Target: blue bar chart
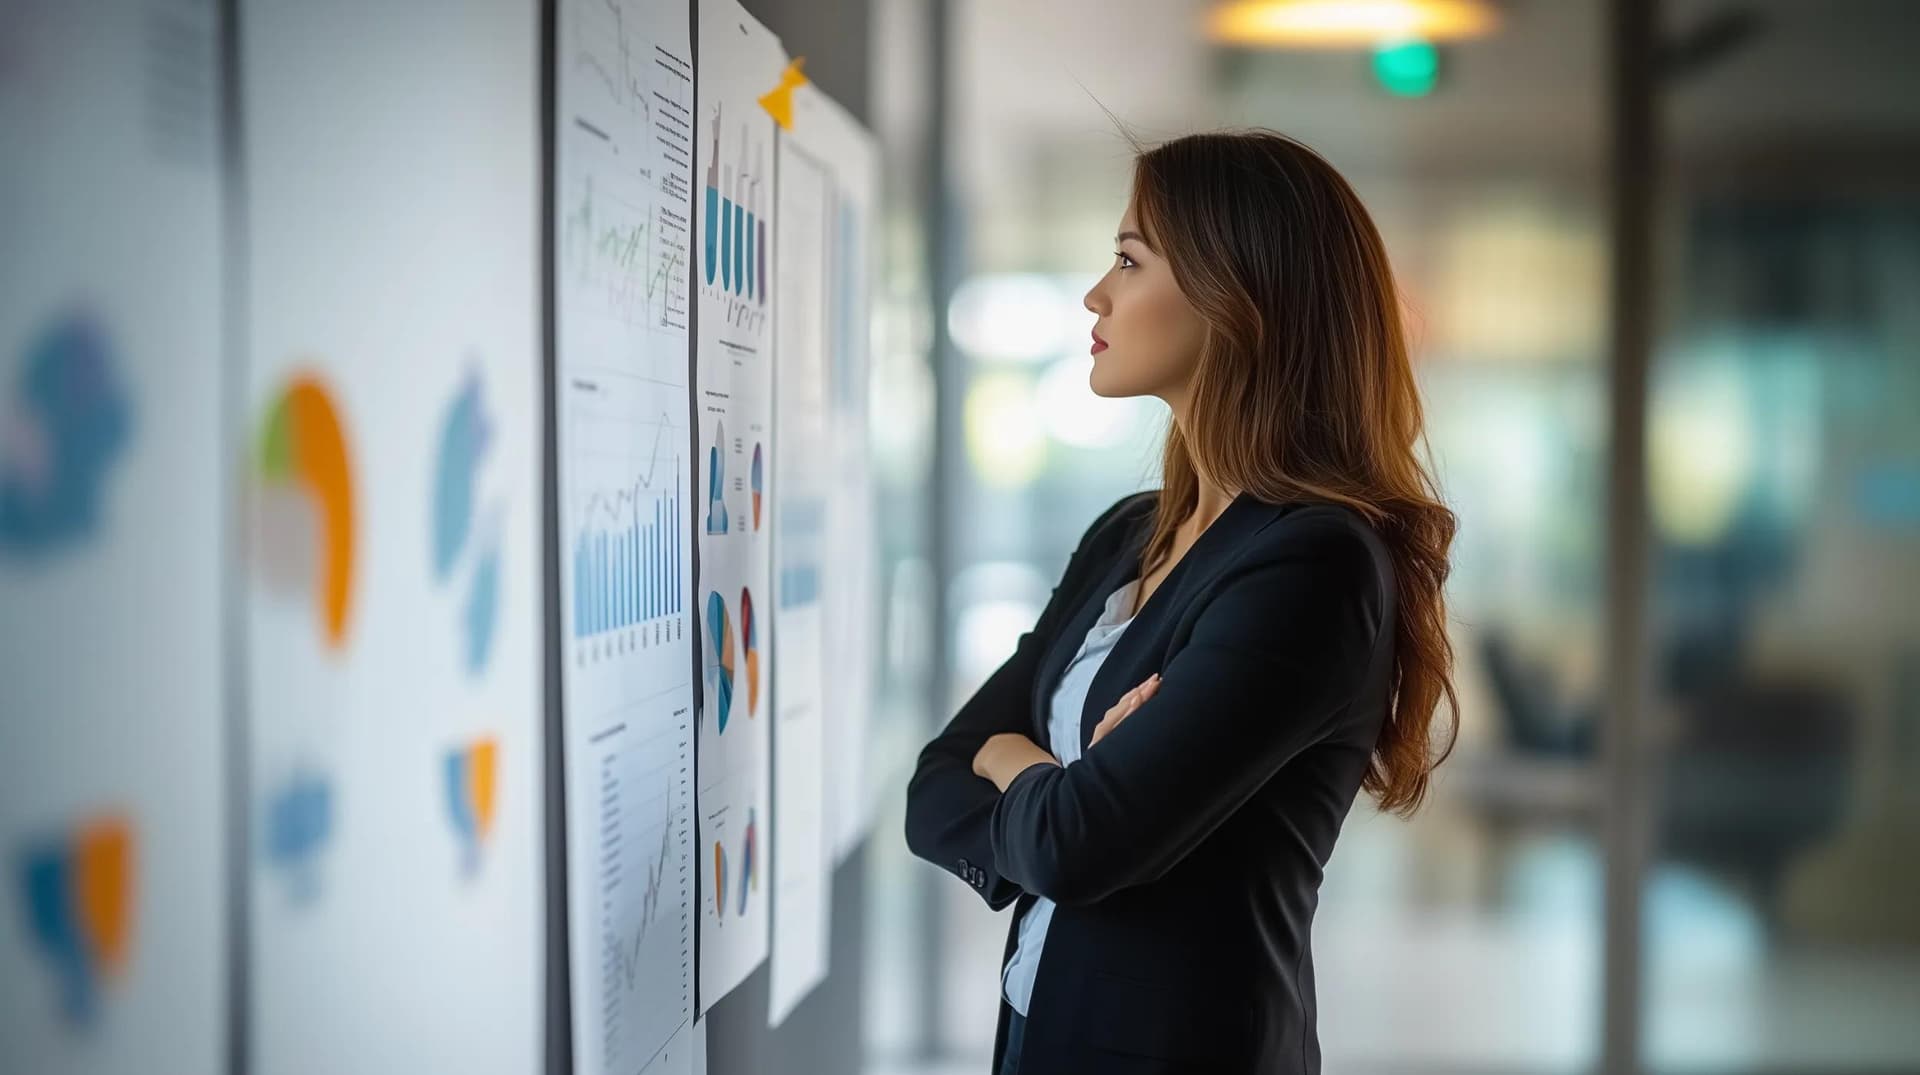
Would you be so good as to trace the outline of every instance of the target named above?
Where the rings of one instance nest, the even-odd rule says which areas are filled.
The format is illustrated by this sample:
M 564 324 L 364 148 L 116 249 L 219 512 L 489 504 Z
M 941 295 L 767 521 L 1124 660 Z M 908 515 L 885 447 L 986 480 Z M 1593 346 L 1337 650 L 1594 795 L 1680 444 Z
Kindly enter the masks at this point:
M 681 505 L 678 459 L 673 468 L 675 483 L 673 490 L 651 490 L 642 479 L 625 489 L 596 496 L 584 515 L 584 525 L 574 539 L 572 566 L 573 635 L 584 638 L 682 614 L 683 528 L 679 524 Z

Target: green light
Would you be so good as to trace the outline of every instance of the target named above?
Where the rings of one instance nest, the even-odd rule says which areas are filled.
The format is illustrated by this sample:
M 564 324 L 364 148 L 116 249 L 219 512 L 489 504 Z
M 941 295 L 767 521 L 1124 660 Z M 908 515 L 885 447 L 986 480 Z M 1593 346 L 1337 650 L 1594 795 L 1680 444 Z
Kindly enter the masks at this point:
M 1439 57 L 1437 49 L 1428 41 L 1410 40 L 1378 47 L 1373 53 L 1373 68 L 1376 79 L 1392 95 L 1404 97 L 1422 97 L 1430 94 L 1438 81 Z

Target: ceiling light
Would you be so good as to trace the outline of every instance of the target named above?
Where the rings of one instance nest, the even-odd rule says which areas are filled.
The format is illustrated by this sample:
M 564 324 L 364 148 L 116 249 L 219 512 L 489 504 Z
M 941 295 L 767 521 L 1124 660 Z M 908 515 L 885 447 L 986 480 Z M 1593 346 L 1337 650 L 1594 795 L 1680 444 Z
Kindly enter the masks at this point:
M 1485 35 L 1498 27 L 1498 15 L 1489 0 L 1224 0 L 1209 13 L 1207 35 L 1217 43 L 1246 47 L 1373 47 L 1387 42 L 1416 38 L 1431 42 L 1444 42 Z

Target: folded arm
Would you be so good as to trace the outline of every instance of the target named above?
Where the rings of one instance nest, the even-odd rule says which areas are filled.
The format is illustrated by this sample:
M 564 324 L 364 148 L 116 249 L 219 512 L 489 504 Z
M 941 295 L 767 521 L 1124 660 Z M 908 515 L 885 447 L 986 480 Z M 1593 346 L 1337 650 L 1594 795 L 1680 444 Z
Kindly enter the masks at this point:
M 1073 766 L 1031 765 L 1016 776 L 991 810 L 992 869 L 998 877 L 1064 905 L 1094 902 L 1123 888 L 1159 878 L 1226 820 L 1286 763 L 1332 731 L 1363 684 L 1382 627 L 1384 591 L 1368 545 L 1335 515 L 1297 522 L 1280 547 L 1216 585 L 1189 638 L 1164 669 L 1159 689 Z
M 988 825 L 1001 793 L 996 785 L 974 773 L 973 759 L 987 739 L 999 733 L 1031 733 L 1034 727 L 1031 698 L 1039 663 L 1066 610 L 1061 607 L 1072 595 L 1063 593 L 1067 579 L 1074 578 L 1097 534 L 1135 498 L 1128 496 L 1107 510 L 1088 528 L 1034 628 L 1019 637 L 1013 654 L 975 693 L 921 752 L 908 787 L 905 835 L 911 852 L 968 882 L 994 910 L 1005 907 L 1021 895 L 1022 887 L 1003 876 L 996 866 Z

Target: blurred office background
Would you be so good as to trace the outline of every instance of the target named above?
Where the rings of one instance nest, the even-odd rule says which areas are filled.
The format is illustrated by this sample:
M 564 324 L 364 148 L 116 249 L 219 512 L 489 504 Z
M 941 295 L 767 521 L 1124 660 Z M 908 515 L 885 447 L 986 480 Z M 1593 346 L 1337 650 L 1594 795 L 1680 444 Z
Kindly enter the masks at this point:
M 762 969 L 707 1017 L 713 1072 L 934 1075 L 988 1070 L 1007 917 L 905 848 L 900 822 L 913 755 L 1030 627 L 1086 523 L 1121 494 L 1153 486 L 1166 414 L 1156 402 L 1092 397 L 1082 293 L 1107 265 L 1128 190 L 1131 150 L 1117 123 L 1148 140 L 1232 124 L 1272 126 L 1317 147 L 1354 182 L 1384 232 L 1406 296 L 1436 471 L 1461 522 L 1450 595 L 1463 708 L 1460 741 L 1426 808 L 1409 823 L 1357 803 L 1327 874 L 1315 934 L 1321 1041 L 1329 1075 L 1920 1072 L 1920 2 L 1874 0 L 745 0 L 818 84 L 879 136 L 884 184 L 870 391 L 880 536 L 881 661 L 867 771 L 886 784 L 879 819 L 832 879 L 832 976 L 770 1032 Z M 188 56 L 191 86 L 155 81 L 153 127 L 185 138 L 157 148 L 208 157 L 212 130 L 174 128 L 166 102 L 210 100 L 223 56 Z M 0 4 L 0 77 L 57 63 L 7 33 L 27 4 Z M 0 145 L 0 169 L 31 148 Z
M 1408 299 L 1435 465 L 1461 523 L 1451 595 L 1463 706 L 1461 738 L 1428 807 L 1409 824 L 1357 804 L 1327 875 L 1315 935 L 1322 1043 L 1328 1072 L 1887 1072 L 1920 1068 L 1920 294 L 1920 8 L 1903 0 L 1550 0 L 1230 4 L 1187 0 L 959 1 L 873 4 L 875 103 L 895 213 L 876 415 L 889 441 L 893 664 L 885 671 L 904 730 L 897 767 L 1000 661 L 1035 617 L 1087 520 L 1121 494 L 1154 485 L 1164 407 L 1090 395 L 1082 292 L 1105 269 L 1128 188 L 1130 151 L 1110 114 L 1149 140 L 1222 125 L 1270 125 L 1316 146 L 1356 184 L 1384 232 Z M 897 789 L 869 852 L 866 1035 L 874 1073 L 986 1071 L 1007 918 L 899 845 Z M 1224 35 L 1293 21 L 1295 32 L 1259 40 Z

